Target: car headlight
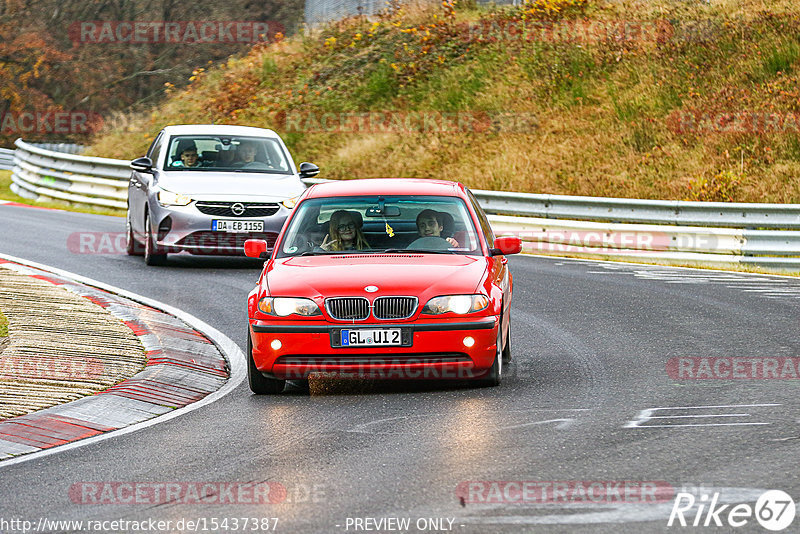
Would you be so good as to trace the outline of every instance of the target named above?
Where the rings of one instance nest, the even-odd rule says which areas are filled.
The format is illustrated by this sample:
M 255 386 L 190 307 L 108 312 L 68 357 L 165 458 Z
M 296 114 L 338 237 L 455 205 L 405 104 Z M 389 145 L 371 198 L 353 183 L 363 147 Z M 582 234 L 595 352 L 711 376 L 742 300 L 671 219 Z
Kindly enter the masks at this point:
M 158 202 L 163 206 L 185 206 L 192 202 L 192 198 L 186 195 L 171 192 L 162 189 L 158 191 L 157 196 Z
M 284 200 L 282 203 L 285 207 L 289 209 L 293 209 L 295 206 L 299 197 L 299 196 Z
M 271 297 L 264 297 L 258 303 L 258 309 L 262 312 L 269 315 L 284 317 L 294 314 L 304 316 L 317 316 L 322 314 L 316 303 L 309 299 L 303 298 Z
M 426 314 L 442 314 L 450 312 L 458 314 L 466 314 L 476 312 L 485 309 L 489 304 L 489 299 L 486 295 L 475 294 L 473 295 L 459 295 L 441 296 L 430 299 L 423 309 L 421 313 Z

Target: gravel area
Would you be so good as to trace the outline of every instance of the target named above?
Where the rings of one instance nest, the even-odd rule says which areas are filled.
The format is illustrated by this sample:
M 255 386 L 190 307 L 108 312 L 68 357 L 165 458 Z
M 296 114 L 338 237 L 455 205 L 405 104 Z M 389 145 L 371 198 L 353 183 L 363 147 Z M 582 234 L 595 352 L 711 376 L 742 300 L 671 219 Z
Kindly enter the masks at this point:
M 135 374 L 144 368 L 146 361 L 144 348 L 132 330 L 102 307 L 82 297 L 49 282 L 6 269 L 0 268 L 0 307 L 7 318 L 9 335 L 0 345 L 0 420 L 25 414 L 99 392 Z

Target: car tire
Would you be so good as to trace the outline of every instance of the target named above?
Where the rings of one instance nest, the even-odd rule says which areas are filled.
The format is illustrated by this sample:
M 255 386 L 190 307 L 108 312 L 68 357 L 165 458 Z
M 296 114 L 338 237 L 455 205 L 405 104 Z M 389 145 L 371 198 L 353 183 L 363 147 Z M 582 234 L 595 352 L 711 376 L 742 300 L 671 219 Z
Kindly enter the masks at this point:
M 505 345 L 503 349 L 502 355 L 503 363 L 507 363 L 511 362 L 512 358 L 512 338 L 511 319 L 511 315 L 509 311 L 508 327 L 506 334 L 506 340 Z
M 285 386 L 285 380 L 269 378 L 262 375 L 255 365 L 252 353 L 252 341 L 248 332 L 247 347 L 248 373 L 248 380 L 251 391 L 256 394 L 274 394 L 281 393 Z
M 502 379 L 503 365 L 502 334 L 501 336 L 502 320 L 498 329 L 497 341 L 496 344 L 497 348 L 495 357 L 492 365 L 484 375 L 477 379 L 477 385 L 480 387 L 494 387 L 500 385 Z
M 141 243 L 135 240 L 132 229 L 132 225 L 130 219 L 130 210 L 127 211 L 126 218 L 126 254 L 133 256 L 142 256 L 144 253 L 144 248 Z
M 148 212 L 145 217 L 145 242 L 144 259 L 146 264 L 151 266 L 164 265 L 166 262 L 167 254 L 156 248 L 155 240 L 152 229 L 151 219 Z

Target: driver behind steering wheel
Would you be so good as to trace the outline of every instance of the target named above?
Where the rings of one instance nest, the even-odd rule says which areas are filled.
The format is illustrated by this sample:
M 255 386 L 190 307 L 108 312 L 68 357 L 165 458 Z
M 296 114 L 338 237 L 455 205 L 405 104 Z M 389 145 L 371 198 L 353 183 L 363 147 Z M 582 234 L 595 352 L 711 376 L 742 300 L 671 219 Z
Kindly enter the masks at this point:
M 425 209 L 417 215 L 416 222 L 418 233 L 421 238 L 428 237 L 439 237 L 447 241 L 453 247 L 459 247 L 458 241 L 452 237 L 445 238 L 441 236 L 444 226 L 443 214 L 431 209 Z
M 237 160 L 233 162 L 233 166 L 241 168 L 257 168 L 259 169 L 271 167 L 270 163 L 263 161 L 263 154 L 259 155 L 258 145 L 257 142 L 250 140 L 242 140 L 240 143 L 236 153 Z

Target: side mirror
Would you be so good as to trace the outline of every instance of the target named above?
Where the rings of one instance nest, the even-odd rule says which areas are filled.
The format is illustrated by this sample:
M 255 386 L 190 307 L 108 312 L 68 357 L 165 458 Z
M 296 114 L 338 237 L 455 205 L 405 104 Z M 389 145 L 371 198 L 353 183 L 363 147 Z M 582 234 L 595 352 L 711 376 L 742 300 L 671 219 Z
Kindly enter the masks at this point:
M 306 162 L 302 162 L 299 167 L 299 178 L 310 178 L 316 176 L 319 172 L 319 167 L 312 163 Z
M 265 240 L 249 239 L 244 242 L 244 252 L 247 257 L 265 259 L 269 258 L 269 253 L 267 243 Z
M 507 255 L 520 253 L 522 249 L 522 242 L 520 238 L 516 236 L 506 236 L 504 237 L 499 237 L 495 239 L 494 246 L 490 251 L 492 256 L 501 255 Z
M 139 172 L 150 173 L 152 172 L 153 163 L 149 157 L 140 157 L 130 162 L 129 166 L 134 170 Z

